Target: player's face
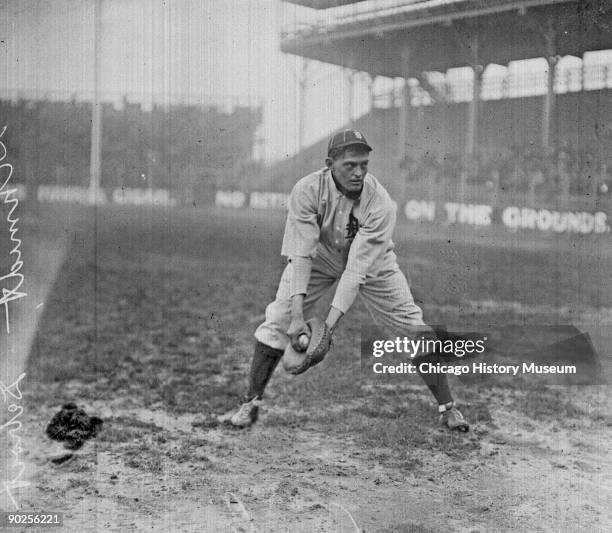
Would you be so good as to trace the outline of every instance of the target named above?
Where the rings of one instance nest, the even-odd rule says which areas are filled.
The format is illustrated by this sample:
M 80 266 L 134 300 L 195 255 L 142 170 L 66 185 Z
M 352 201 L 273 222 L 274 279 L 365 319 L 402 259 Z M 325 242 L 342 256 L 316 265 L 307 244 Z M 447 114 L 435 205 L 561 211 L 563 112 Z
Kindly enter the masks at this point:
M 362 151 L 357 151 L 347 150 L 343 155 L 336 159 L 327 158 L 327 163 L 339 185 L 348 192 L 358 192 L 362 189 L 369 162 L 369 153 Z

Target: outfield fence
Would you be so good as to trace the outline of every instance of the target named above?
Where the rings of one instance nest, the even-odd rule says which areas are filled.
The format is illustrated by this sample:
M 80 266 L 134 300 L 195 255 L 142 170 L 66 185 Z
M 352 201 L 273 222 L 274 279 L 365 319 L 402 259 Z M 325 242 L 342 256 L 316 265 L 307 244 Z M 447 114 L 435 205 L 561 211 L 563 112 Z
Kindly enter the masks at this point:
M 500 226 L 512 231 L 523 229 L 549 233 L 561 233 L 605 235 L 610 232 L 608 213 L 601 211 L 575 211 L 544 207 L 537 208 L 520 205 L 501 205 L 475 204 L 446 200 L 433 201 L 417 199 L 408 199 L 396 205 L 401 218 L 405 220 L 421 223 L 462 225 L 477 227 Z M 239 209 L 244 208 L 267 209 L 286 209 L 289 198 L 288 194 L 272 192 L 253 192 L 249 194 L 239 191 L 217 191 L 214 204 L 219 207 Z

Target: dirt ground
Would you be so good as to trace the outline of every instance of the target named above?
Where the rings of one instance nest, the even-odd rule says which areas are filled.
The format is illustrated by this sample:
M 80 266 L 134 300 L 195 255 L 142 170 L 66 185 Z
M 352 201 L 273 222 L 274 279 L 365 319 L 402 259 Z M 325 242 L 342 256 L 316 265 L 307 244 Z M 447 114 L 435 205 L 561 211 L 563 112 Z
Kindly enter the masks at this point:
M 18 493 L 22 509 L 64 512 L 64 530 L 78 532 L 119 531 L 370 532 L 609 531 L 612 526 L 612 416 L 607 385 L 554 386 L 470 381 L 451 377 L 452 388 L 473 428 L 468 434 L 450 433 L 439 426 L 433 400 L 417 377 L 373 380 L 360 371 L 359 344 L 360 325 L 371 321 L 361 303 L 351 310 L 338 329 L 332 354 L 318 367 L 295 379 L 279 369 L 272 381 L 258 425 L 242 431 L 216 425 L 212 416 L 234 406 L 245 385 L 255 328 L 274 292 L 283 264 L 279 254 L 283 215 L 222 211 L 105 208 L 76 214 L 59 231 L 69 246 L 46 299 L 26 369 L 22 436 L 29 486 Z M 514 236 L 512 248 L 495 246 L 496 235 L 452 234 L 418 239 L 419 227 L 409 226 L 397 230 L 398 256 L 430 323 L 483 325 L 570 324 L 612 325 L 609 249 L 588 240 L 520 244 Z M 68 452 L 43 434 L 45 426 L 61 405 L 71 400 L 105 421 L 101 434 L 60 465 L 50 461 Z M 24 227 L 24 239 L 45 219 L 65 216 L 50 209 Z M 611 345 L 598 344 L 605 373 L 609 373 Z

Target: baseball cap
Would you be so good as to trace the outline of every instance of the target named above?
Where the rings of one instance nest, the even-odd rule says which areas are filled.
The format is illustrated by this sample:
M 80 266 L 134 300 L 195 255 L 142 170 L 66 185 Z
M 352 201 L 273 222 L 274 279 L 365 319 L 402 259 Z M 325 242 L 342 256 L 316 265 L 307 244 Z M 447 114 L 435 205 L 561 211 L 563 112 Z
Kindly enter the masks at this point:
M 361 132 L 350 129 L 346 129 L 332 136 L 328 145 L 328 155 L 333 149 L 346 147 L 352 145 L 360 145 L 371 151 L 372 149 Z

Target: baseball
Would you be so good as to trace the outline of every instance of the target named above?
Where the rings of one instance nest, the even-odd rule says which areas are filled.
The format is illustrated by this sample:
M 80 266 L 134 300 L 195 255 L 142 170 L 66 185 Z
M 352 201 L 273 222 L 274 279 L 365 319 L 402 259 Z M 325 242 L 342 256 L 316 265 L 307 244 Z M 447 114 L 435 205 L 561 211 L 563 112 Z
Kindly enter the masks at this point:
M 304 334 L 303 334 L 298 337 L 298 343 L 301 348 L 305 350 L 308 347 L 309 343 L 309 339 L 308 335 Z

